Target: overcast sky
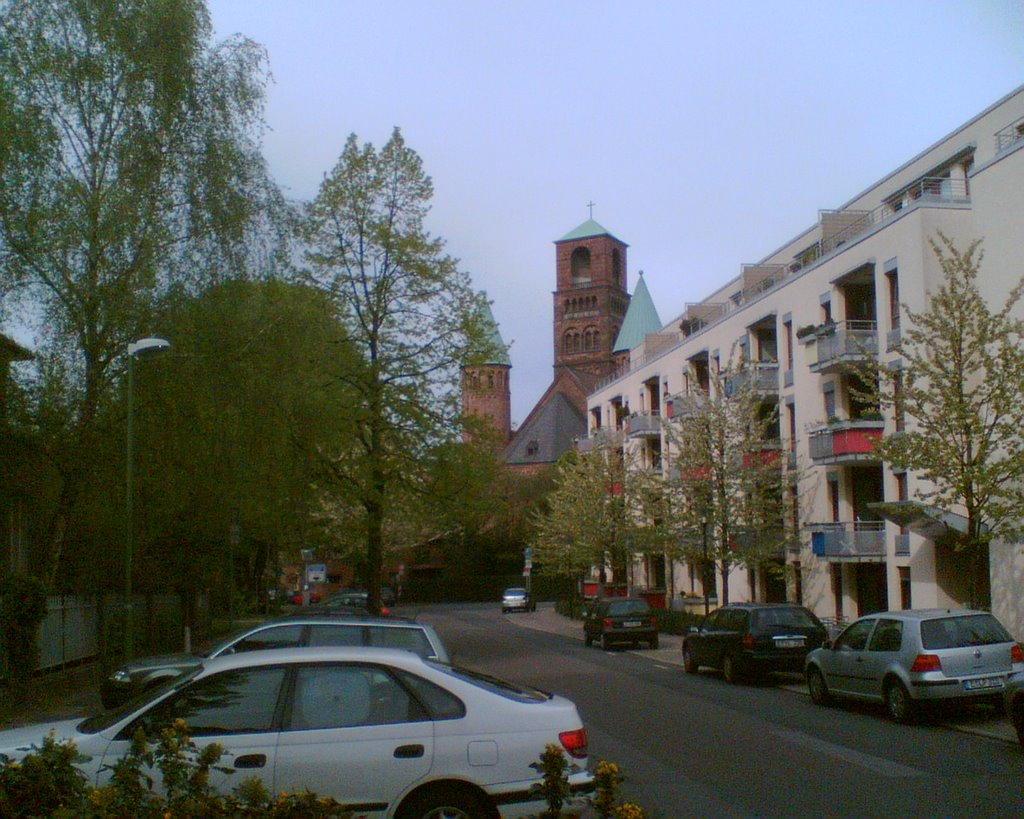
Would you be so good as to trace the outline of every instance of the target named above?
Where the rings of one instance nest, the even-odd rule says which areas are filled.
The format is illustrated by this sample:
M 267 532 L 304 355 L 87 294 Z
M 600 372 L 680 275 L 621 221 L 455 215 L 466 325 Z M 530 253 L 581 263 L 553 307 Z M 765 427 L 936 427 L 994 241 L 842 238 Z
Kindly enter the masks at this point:
M 293 199 L 311 199 L 351 133 L 380 147 L 397 125 L 434 180 L 435 196 L 429 226 L 489 296 L 512 359 L 513 423 L 521 422 L 551 380 L 554 240 L 586 220 L 591 200 L 595 219 L 628 245 L 629 291 L 641 269 L 663 322 L 816 222 L 818 209 L 835 208 L 1024 82 L 1024 4 L 1018 0 L 859 2 L 658 2 L 430 0 L 208 0 L 218 38 L 239 32 L 267 46 L 274 82 L 269 91 L 265 153 L 275 178 Z

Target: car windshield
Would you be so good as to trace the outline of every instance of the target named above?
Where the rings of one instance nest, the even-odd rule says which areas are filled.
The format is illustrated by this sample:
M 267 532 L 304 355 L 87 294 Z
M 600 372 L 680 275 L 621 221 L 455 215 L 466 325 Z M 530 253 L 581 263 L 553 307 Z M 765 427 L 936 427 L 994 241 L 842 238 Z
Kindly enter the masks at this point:
M 993 616 L 986 614 L 948 617 L 922 621 L 921 626 L 922 645 L 926 649 L 935 650 L 1012 642 L 1012 638 L 1002 625 Z
M 818 622 L 805 608 L 791 607 L 766 609 L 756 612 L 757 625 L 764 628 L 777 626 L 784 627 L 795 627 L 814 628 L 819 626 Z
M 507 596 L 526 596 L 526 590 L 522 588 L 511 588 L 506 590 L 504 594 Z
M 461 668 L 438 662 L 427 662 L 431 667 L 457 679 L 464 681 L 508 699 L 519 702 L 540 702 L 549 700 L 553 696 L 545 692 L 528 686 L 522 685 Z
M 641 614 L 649 612 L 650 608 L 647 602 L 642 600 L 623 600 L 610 603 L 608 607 L 608 614 L 613 615 Z
M 84 734 L 92 734 L 100 732 L 119 722 L 130 714 L 169 691 L 185 684 L 202 671 L 202 665 L 185 672 L 178 676 L 169 678 L 164 682 L 137 695 L 116 708 L 85 719 L 76 726 L 77 730 Z

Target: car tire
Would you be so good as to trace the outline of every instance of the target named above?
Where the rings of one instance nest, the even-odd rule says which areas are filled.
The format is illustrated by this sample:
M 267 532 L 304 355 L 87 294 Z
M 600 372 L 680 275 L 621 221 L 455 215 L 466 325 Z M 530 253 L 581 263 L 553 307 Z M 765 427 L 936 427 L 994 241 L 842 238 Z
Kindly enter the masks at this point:
M 585 632 L 584 637 L 585 646 L 590 648 L 593 644 L 594 640 L 593 636 L 589 633 Z
M 486 801 L 484 797 L 464 786 L 452 784 L 434 786 L 413 794 L 403 803 L 395 815 L 397 819 L 498 819 L 498 813 L 494 806 Z
M 738 661 L 734 654 L 728 653 L 723 656 L 722 663 L 722 668 L 723 678 L 729 683 L 734 685 L 739 684 L 742 680 L 743 675 Z
M 655 650 L 659 649 L 659 638 L 657 635 L 653 638 L 649 642 L 650 649 Z
M 697 674 L 699 670 L 699 665 L 691 647 L 685 643 L 682 650 L 684 671 L 689 674 Z
M 894 721 L 900 723 L 908 723 L 913 721 L 916 715 L 916 706 L 904 685 L 898 680 L 891 680 L 884 685 L 883 696 L 888 716 Z
M 602 633 L 601 638 L 601 646 L 602 650 L 609 651 L 611 650 L 611 642 L 609 639 L 607 634 Z
M 825 706 L 830 705 L 833 701 L 833 699 L 823 675 L 819 668 L 812 666 L 806 671 L 806 681 L 812 702 L 818 705 Z

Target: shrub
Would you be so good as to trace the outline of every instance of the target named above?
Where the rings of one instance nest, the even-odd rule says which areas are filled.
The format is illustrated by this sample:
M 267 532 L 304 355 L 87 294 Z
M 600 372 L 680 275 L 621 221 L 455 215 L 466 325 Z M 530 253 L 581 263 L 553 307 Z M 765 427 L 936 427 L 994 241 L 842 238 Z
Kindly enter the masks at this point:
M 0 632 L 3 636 L 4 661 L 11 678 L 25 679 L 36 669 L 38 662 L 38 628 L 47 615 L 46 587 L 40 579 L 27 575 L 14 575 L 0 580 Z
M 656 610 L 656 618 L 659 632 L 671 634 L 686 634 L 691 626 L 699 626 L 703 620 L 704 614 L 686 611 L 672 610 Z
M 12 761 L 0 754 L 0 816 L 7 817 L 59 816 L 77 816 L 83 810 L 88 789 L 86 778 L 74 763 L 82 760 L 72 742 L 57 742 L 52 733 L 43 740 L 42 746 L 32 746 L 33 751 L 19 761 Z

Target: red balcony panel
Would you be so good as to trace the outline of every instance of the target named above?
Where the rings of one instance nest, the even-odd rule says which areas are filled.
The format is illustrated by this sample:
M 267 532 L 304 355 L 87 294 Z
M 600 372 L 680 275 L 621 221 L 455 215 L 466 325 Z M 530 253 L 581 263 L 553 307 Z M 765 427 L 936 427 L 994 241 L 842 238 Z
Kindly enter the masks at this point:
M 778 460 L 780 453 L 779 448 L 761 450 L 756 452 L 743 454 L 742 463 L 745 468 L 770 465 Z
M 623 484 L 617 481 L 611 483 L 609 489 L 610 494 L 615 495 L 621 495 L 623 492 Z
M 837 456 L 852 454 L 868 454 L 873 452 L 875 443 L 881 439 L 881 429 L 844 429 L 833 431 L 833 454 Z

